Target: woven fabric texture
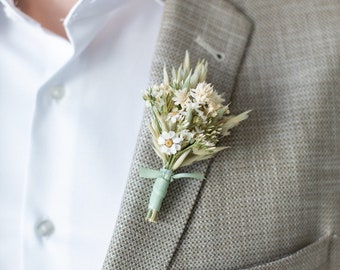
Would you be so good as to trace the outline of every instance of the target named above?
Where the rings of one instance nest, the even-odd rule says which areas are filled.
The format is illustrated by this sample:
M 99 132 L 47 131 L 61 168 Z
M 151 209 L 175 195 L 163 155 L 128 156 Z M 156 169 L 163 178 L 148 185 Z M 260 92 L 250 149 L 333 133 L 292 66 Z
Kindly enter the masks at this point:
M 235 114 L 253 108 L 250 118 L 221 143 L 232 147 L 218 154 L 213 160 L 201 162 L 186 168 L 186 172 L 203 172 L 206 180 L 183 179 L 172 183 L 156 224 L 150 224 L 144 221 L 149 197 L 153 182 L 138 177 L 138 170 L 141 166 L 157 169 L 161 167 L 161 162 L 151 148 L 149 131 L 147 127 L 148 112 L 144 117 L 128 182 L 118 219 L 103 269 L 237 269 L 266 270 L 282 269 L 293 270 L 310 269 L 337 270 L 340 264 L 340 105 L 340 2 L 336 0 L 239 0 L 235 1 L 215 0 L 206 1 L 190 0 L 166 0 L 164 16 L 151 75 L 151 83 L 159 83 L 162 78 L 162 68 L 165 62 L 168 67 L 179 66 L 185 51 L 189 49 L 193 63 L 203 57 L 209 61 L 208 81 L 232 103 L 231 109 Z

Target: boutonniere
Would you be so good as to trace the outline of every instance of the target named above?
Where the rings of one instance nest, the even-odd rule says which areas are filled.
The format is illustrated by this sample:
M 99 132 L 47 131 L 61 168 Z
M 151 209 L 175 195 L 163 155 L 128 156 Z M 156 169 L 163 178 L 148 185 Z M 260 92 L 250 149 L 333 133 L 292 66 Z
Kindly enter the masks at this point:
M 151 222 L 155 222 L 163 200 L 166 195 L 169 184 L 175 179 L 184 178 L 204 179 L 203 175 L 199 173 L 173 173 L 179 168 L 190 165 L 195 162 L 211 158 L 216 153 L 228 147 L 222 146 L 216 146 L 220 139 L 230 134 L 230 130 L 248 117 L 249 110 L 234 117 L 230 114 L 229 105 L 223 105 L 224 99 L 216 92 L 211 84 L 206 82 L 206 78 L 208 70 L 208 63 L 204 60 L 198 61 L 194 69 L 190 68 L 189 52 L 186 52 L 184 61 L 177 70 L 173 67 L 170 78 L 165 66 L 163 83 L 148 88 L 142 96 L 152 113 L 149 127 L 152 135 L 152 142 L 154 150 L 163 162 L 163 167 L 159 170 L 140 168 L 140 176 L 146 178 L 156 178 L 150 198 L 146 220 Z

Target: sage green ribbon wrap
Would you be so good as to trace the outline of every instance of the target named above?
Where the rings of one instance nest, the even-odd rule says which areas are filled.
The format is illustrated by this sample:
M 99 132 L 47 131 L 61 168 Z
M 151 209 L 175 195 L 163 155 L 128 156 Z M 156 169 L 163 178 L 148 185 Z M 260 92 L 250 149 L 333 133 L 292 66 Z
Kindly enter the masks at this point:
M 183 178 L 192 178 L 201 180 L 204 179 L 204 175 L 200 173 L 182 173 L 174 174 L 174 172 L 170 170 L 163 168 L 159 170 L 155 170 L 146 168 L 140 168 L 139 173 L 141 177 L 146 178 L 156 178 L 150 198 L 148 208 L 149 209 L 148 214 L 146 218 L 148 221 L 155 222 L 158 213 L 161 207 L 162 202 L 165 197 L 166 196 L 169 184 L 176 179 Z

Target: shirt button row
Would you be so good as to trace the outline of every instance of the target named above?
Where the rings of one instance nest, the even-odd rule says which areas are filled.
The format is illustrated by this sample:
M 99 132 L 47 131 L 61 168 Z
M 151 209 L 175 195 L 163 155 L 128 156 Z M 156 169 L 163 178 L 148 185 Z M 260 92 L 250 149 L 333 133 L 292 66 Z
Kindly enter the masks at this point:
M 50 95 L 53 99 L 58 100 L 62 99 L 63 98 L 65 94 L 65 90 L 64 86 L 60 85 L 57 85 L 50 88 Z
M 37 225 L 35 229 L 36 229 L 36 234 L 41 237 L 46 237 L 50 236 L 54 233 L 55 229 L 54 225 L 50 220 L 46 219 L 47 220 L 43 220 L 39 223 Z

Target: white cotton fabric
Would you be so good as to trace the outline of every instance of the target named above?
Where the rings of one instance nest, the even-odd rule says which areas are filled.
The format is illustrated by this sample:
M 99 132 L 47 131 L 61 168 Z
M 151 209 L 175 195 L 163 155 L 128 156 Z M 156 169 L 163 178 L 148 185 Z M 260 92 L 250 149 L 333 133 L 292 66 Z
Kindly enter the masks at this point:
M 148 87 L 149 71 L 161 21 L 163 7 L 159 2 L 152 0 L 86 0 L 78 2 L 65 19 L 64 23 L 70 42 L 44 29 L 36 22 L 15 8 L 12 1 L 0 0 L 0 206 L 0 270 L 48 270 L 101 269 L 118 213 L 130 165 L 144 106 L 140 93 Z M 49 237 L 42 237 L 35 230 L 43 220 L 49 220 L 55 229 Z

